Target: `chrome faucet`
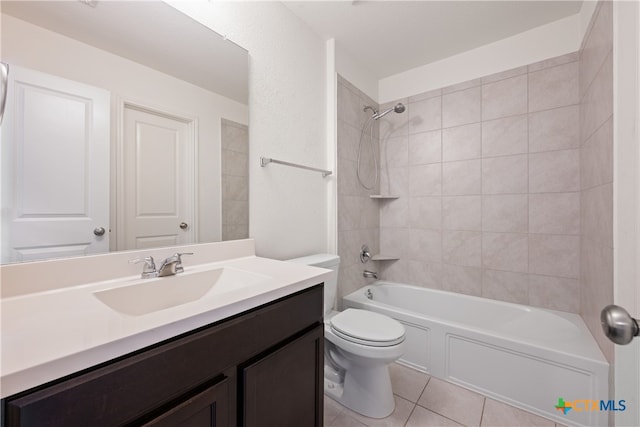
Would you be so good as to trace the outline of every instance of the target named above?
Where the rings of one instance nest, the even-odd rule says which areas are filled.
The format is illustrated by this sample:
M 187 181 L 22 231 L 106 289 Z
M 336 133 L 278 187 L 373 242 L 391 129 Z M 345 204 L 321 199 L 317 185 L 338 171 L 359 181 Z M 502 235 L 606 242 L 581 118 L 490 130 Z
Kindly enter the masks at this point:
M 147 278 L 162 277 L 174 275 L 184 271 L 182 264 L 181 256 L 186 255 L 193 255 L 193 253 L 176 253 L 165 259 L 161 264 L 160 268 L 156 270 L 156 266 L 153 257 L 151 256 L 129 260 L 129 264 L 136 264 L 144 261 L 143 271 L 141 275 L 143 279 Z
M 378 279 L 377 272 L 370 271 L 368 270 L 364 270 L 363 273 L 363 277 L 367 278 L 371 278 Z
M 193 255 L 193 253 L 176 253 L 171 256 L 167 258 L 162 262 L 160 267 L 157 272 L 158 277 L 162 277 L 174 275 L 180 273 L 184 271 L 181 258 L 184 255 Z
M 149 278 L 157 277 L 158 275 L 153 257 L 151 256 L 129 260 L 129 264 L 136 264 L 144 261 L 143 271 L 140 277 L 144 279 Z

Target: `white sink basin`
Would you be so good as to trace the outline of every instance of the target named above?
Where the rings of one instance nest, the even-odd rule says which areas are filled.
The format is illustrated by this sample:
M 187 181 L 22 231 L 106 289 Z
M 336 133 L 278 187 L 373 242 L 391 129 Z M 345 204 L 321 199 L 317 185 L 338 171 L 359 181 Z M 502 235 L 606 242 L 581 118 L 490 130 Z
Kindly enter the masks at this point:
M 269 277 L 237 269 L 226 267 L 181 273 L 173 276 L 137 280 L 132 283 L 94 292 L 95 297 L 110 308 L 120 313 L 133 316 L 138 316 L 222 294 L 255 286 L 265 281 Z

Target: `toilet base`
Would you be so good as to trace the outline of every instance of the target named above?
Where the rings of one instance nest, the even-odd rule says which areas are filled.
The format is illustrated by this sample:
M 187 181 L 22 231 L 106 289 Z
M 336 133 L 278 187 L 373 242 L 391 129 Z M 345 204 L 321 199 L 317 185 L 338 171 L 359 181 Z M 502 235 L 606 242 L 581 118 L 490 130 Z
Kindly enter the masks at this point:
M 380 366 L 353 367 L 345 372 L 344 381 L 341 383 L 325 377 L 324 382 L 324 392 L 330 397 L 353 411 L 370 418 L 384 418 L 390 415 L 395 410 L 395 402 L 392 391 L 390 378 L 387 365 Z

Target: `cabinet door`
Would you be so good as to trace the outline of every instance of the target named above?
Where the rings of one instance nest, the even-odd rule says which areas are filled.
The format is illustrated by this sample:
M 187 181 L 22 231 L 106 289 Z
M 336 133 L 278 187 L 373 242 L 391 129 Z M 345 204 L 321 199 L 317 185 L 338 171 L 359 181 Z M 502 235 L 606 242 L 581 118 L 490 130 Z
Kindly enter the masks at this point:
M 323 406 L 323 326 L 319 325 L 299 338 L 274 351 L 245 367 L 241 371 L 242 378 L 241 387 L 240 415 L 241 419 L 240 425 L 266 427 L 275 426 L 279 427 L 292 426 L 300 427 L 313 426 L 322 426 Z
M 230 393 L 229 386 L 229 381 L 227 378 L 222 381 L 208 388 L 176 406 L 159 416 L 144 424 L 143 427 L 225 427 L 229 425 L 229 397 Z

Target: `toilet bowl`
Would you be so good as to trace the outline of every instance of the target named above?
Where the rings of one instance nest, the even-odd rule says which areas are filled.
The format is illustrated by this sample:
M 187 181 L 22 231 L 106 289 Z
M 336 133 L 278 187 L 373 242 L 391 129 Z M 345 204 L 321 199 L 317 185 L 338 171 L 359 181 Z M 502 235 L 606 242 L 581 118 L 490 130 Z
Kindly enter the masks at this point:
M 325 394 L 352 410 L 370 418 L 384 418 L 393 412 L 395 405 L 388 368 L 388 365 L 403 355 L 404 351 L 405 330 L 402 324 L 391 318 L 375 312 L 350 308 L 342 312 L 333 311 L 334 302 L 337 289 L 337 271 L 340 258 L 334 255 L 321 254 L 289 260 L 293 262 L 333 269 L 334 276 L 324 283 L 324 319 L 325 345 L 324 388 Z
M 333 315 L 325 322 L 325 375 L 325 393 L 353 411 L 372 418 L 384 418 L 393 412 L 395 405 L 388 368 L 389 364 L 401 357 L 404 352 L 404 342 L 405 334 L 404 327 L 398 322 L 386 316 L 365 310 L 349 309 Z M 328 371 L 327 366 L 334 369 L 338 376 Z

